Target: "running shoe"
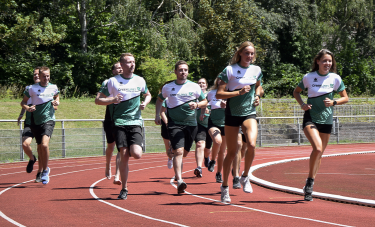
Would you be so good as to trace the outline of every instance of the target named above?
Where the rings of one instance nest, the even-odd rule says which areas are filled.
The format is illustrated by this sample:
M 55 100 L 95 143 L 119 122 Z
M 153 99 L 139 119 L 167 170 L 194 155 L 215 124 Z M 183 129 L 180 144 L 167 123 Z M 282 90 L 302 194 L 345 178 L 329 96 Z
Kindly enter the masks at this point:
M 223 182 L 222 178 L 222 174 L 219 172 L 217 172 L 215 178 L 217 183 L 222 183 Z
M 42 172 L 42 174 L 41 179 L 43 184 L 47 184 L 49 183 L 49 179 L 50 169 L 48 166 L 47 169 Z
M 168 164 L 167 162 L 168 169 L 172 169 L 173 167 L 173 158 L 171 159 L 168 158 Z
M 229 193 L 229 187 L 224 187 L 222 186 L 220 187 L 221 191 L 221 201 L 226 203 L 230 203 L 231 201 Z
M 32 160 L 30 159 L 26 168 L 26 172 L 29 173 L 31 173 L 33 170 L 33 166 L 35 163 L 37 159 L 36 158 L 34 154 L 33 156 L 34 160 Z
M 307 194 L 312 194 L 313 190 L 314 180 L 315 179 L 309 178 L 306 179 L 306 184 L 303 189 L 304 193 Z
M 241 176 L 240 181 L 241 184 L 243 188 L 243 191 L 247 193 L 252 193 L 253 191 L 252 187 L 250 183 L 249 176 L 243 177 L 245 176 Z
M 215 160 L 211 160 L 209 163 L 208 167 L 208 171 L 213 172 L 215 167 L 216 161 Z
M 306 183 L 306 184 L 303 189 L 304 193 L 305 193 L 304 198 L 305 201 L 313 201 L 313 199 L 312 195 L 313 191 L 314 179 L 310 178 L 307 178 Z
M 178 185 L 177 190 L 178 194 L 185 193 L 185 189 L 187 188 L 187 184 L 185 182 L 181 181 L 182 182 L 178 182 Z
M 209 157 L 204 157 L 204 163 L 205 167 L 207 167 L 208 169 L 209 165 L 210 159 Z
M 120 192 L 119 197 L 118 195 L 118 199 L 121 199 L 126 200 L 127 198 L 128 190 L 126 189 L 122 189 Z
M 240 178 L 241 177 L 234 177 L 233 180 L 233 189 L 241 189 Z
M 197 167 L 194 171 L 194 173 L 198 178 L 202 177 L 202 171 L 201 167 Z
M 43 181 L 41 179 L 42 173 L 43 172 L 38 172 L 36 176 L 36 178 L 35 183 L 39 183 Z

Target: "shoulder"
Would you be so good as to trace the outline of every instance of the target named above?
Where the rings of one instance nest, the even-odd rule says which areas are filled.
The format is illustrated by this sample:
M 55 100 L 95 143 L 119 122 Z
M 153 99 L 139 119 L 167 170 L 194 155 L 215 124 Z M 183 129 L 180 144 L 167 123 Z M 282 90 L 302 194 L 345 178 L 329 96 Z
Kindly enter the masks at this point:
M 104 86 L 108 83 L 109 79 L 106 79 L 106 80 L 102 82 L 102 86 Z
M 335 78 L 336 79 L 340 79 L 341 81 L 341 76 L 337 74 L 332 72 L 333 73 L 329 73 L 329 76 Z

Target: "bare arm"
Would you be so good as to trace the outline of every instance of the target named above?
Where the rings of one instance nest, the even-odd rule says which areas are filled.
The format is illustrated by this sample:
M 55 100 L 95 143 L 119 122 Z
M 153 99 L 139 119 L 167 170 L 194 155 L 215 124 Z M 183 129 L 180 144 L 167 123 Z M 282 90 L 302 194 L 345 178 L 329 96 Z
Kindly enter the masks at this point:
M 161 121 L 162 119 L 165 124 L 168 124 L 168 120 L 165 112 L 167 108 L 162 106 L 161 109 L 161 114 L 160 112 L 161 119 Z
M 158 97 L 156 102 L 155 115 L 155 123 L 156 125 L 160 125 L 161 124 L 160 113 L 162 105 L 163 99 L 162 101 L 160 97 Z
M 29 99 L 25 94 L 24 97 L 20 104 L 22 108 L 29 112 L 32 112 L 36 110 L 35 105 L 33 105 L 29 107 L 27 104 L 27 102 Z
M 219 84 L 218 89 L 216 94 L 216 98 L 219 99 L 228 99 L 236 96 L 243 95 L 246 93 L 248 93 L 251 89 L 250 85 L 248 85 L 244 86 L 241 90 L 237 91 L 225 91 L 226 84 L 225 82 L 221 80 Z
M 293 92 L 293 95 L 296 100 L 303 110 L 306 111 L 312 108 L 312 105 L 310 104 L 305 104 L 302 99 L 300 93 L 302 92 L 302 88 L 301 88 L 297 86 Z
M 347 103 L 349 100 L 348 96 L 346 92 L 346 90 L 344 90 L 340 92 L 339 93 L 341 97 L 342 98 L 340 98 L 336 100 L 334 101 L 336 101 L 336 105 L 341 105 Z M 327 97 L 324 101 L 326 107 L 333 106 L 334 100 L 332 100 L 328 98 Z
M 26 110 L 22 108 L 19 116 L 17 120 L 17 125 L 19 125 L 21 120 L 22 119 L 24 114 Z
M 100 92 L 98 92 L 96 97 L 95 100 L 95 104 L 100 105 L 109 105 L 113 103 L 117 103 L 121 101 L 123 97 L 121 94 L 116 95 L 118 96 L 112 97 L 108 97 L 102 93 Z
M 141 103 L 140 108 L 141 110 L 145 110 L 144 109 L 151 100 L 152 97 L 149 91 L 149 89 L 145 95 L 144 93 L 144 96 L 145 100 Z

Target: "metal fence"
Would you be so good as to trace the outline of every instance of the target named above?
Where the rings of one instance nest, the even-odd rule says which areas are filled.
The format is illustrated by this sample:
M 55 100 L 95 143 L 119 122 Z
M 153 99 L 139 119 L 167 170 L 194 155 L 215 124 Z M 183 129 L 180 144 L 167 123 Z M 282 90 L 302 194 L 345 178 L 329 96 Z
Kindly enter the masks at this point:
M 104 155 L 106 147 L 106 139 L 104 131 L 102 127 L 94 128 L 65 128 L 66 122 L 79 121 L 77 122 L 91 121 L 102 122 L 102 119 L 71 119 L 69 120 L 56 120 L 56 125 L 50 143 L 50 158 L 79 157 Z M 258 133 L 257 144 L 259 147 L 266 146 L 292 146 L 304 144 L 309 144 L 302 130 L 302 117 L 258 117 Z M 335 116 L 332 133 L 330 139 L 330 143 L 350 143 L 375 142 L 375 115 L 363 115 L 359 116 Z M 24 154 L 22 147 L 22 141 L 23 123 L 16 129 L 0 130 L 0 162 L 18 161 L 27 159 Z M 161 127 L 154 124 L 152 119 L 144 119 L 145 124 L 144 129 L 145 146 L 144 152 L 162 152 L 165 150 L 163 141 L 160 134 Z M 14 122 L 16 126 L 16 120 L 0 120 L 0 124 L 6 122 Z M 36 150 L 36 145 L 33 139 L 32 148 L 34 153 Z

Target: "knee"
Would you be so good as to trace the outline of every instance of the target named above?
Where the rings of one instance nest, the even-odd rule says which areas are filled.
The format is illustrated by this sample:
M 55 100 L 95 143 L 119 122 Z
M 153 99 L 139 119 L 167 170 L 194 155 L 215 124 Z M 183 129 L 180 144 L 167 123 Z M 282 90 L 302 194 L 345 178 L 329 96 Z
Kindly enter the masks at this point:
M 222 138 L 220 137 L 215 137 L 215 140 L 214 138 L 213 143 L 215 143 L 215 144 L 220 146 L 222 143 Z
M 178 148 L 178 149 L 174 151 L 174 156 L 179 156 L 184 155 L 184 148 Z
M 205 141 L 199 141 L 196 143 L 196 147 L 199 148 L 205 147 Z

